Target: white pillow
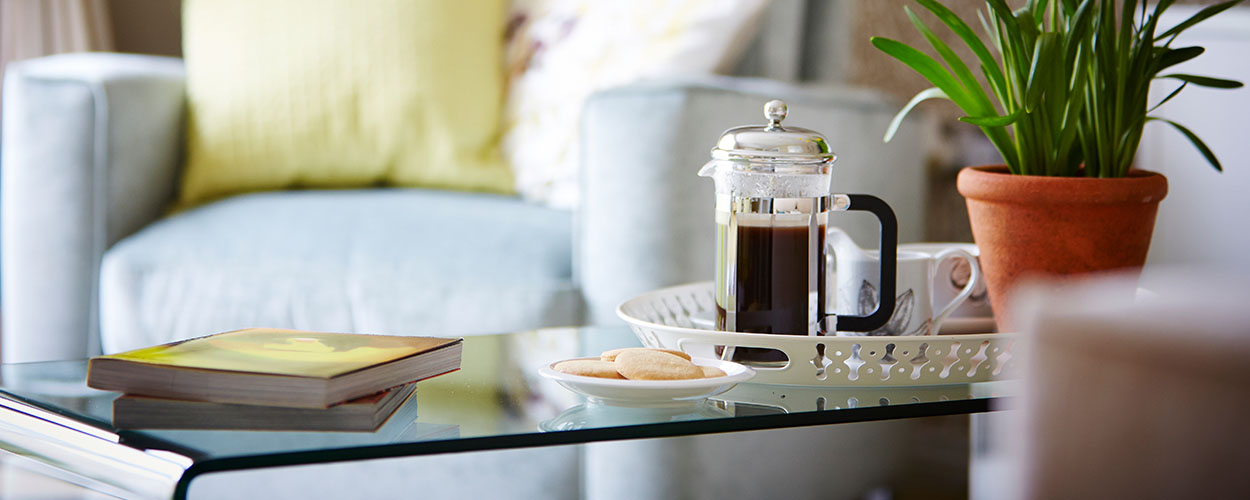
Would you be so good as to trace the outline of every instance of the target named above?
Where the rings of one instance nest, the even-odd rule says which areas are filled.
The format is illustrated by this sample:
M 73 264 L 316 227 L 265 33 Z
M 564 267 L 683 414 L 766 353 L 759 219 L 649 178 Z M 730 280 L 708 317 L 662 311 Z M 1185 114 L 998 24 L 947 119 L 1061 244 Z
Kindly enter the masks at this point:
M 517 191 L 526 199 L 557 208 L 575 209 L 579 202 L 578 178 L 579 172 L 578 136 L 581 112 L 586 98 L 596 91 L 654 77 L 722 73 L 730 71 L 754 33 L 759 15 L 769 0 L 514 0 L 508 35 L 507 59 L 510 80 L 503 120 L 502 150 L 514 173 Z

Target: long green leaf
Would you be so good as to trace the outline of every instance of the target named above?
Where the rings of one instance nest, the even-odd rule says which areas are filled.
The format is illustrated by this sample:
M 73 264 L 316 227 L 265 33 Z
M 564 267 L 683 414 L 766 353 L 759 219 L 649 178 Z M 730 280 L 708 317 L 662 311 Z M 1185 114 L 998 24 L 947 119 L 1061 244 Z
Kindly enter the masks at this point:
M 1181 80 L 1188 83 L 1192 83 L 1199 86 L 1226 89 L 1239 88 L 1243 86 L 1242 82 L 1217 78 L 1185 74 L 1169 74 L 1156 77 L 1159 78 L 1169 78 Z
M 1004 77 L 998 63 L 981 40 L 964 21 L 953 12 L 935 0 L 918 0 L 919 4 L 931 12 L 941 21 L 968 46 L 980 61 L 990 86 L 1001 98 L 1005 89 Z
M 1043 80 L 1063 69 L 1055 68 L 1052 63 L 1058 37 L 1058 33 L 1048 32 L 1040 35 L 1037 39 L 1032 61 L 1030 65 L 1026 87 L 1025 98 L 1025 108 L 1031 112 L 1035 109 L 1044 94 L 1048 91 L 1053 93 L 1056 100 L 1060 98 L 1056 89 L 1052 88 L 1048 89 Z
M 1151 13 L 1149 19 L 1143 23 L 1141 34 L 1144 35 L 1146 40 L 1153 40 L 1158 21 L 1164 13 L 1176 0 L 1159 0 L 1155 7 Z M 1146 2 L 1143 2 L 1143 13 L 1145 13 Z
M 913 108 L 921 102 L 931 99 L 950 99 L 940 88 L 934 87 L 922 91 L 916 94 L 894 117 L 889 125 L 883 138 L 883 142 L 890 142 L 906 117 Z
M 1015 123 L 1023 114 L 1025 108 L 1017 108 L 1016 111 L 1007 116 L 982 116 L 978 117 L 966 116 L 958 118 L 959 121 L 983 127 L 1004 127 Z
M 1086 94 L 1085 90 L 1089 76 L 1089 65 L 1087 61 L 1089 57 L 1088 49 L 1083 48 L 1076 53 L 1073 65 L 1075 72 L 1070 83 L 1070 90 L 1059 123 L 1063 136 L 1074 136 L 1077 131 L 1077 121 L 1082 114 L 1085 106 Z M 1069 137 L 1065 142 L 1070 144 L 1073 140 Z
M 1184 62 L 1192 59 L 1202 54 L 1206 50 L 1202 47 L 1195 46 L 1191 47 L 1187 47 L 1167 50 L 1160 56 L 1158 70 L 1162 70 L 1167 68 Z
M 1022 46 L 1022 41 L 1020 31 L 1018 25 L 1010 21 L 1015 19 L 1014 14 L 1007 5 L 1004 0 L 986 0 L 991 8 L 991 24 L 1001 24 L 1006 29 L 1009 40 L 1004 40 L 1000 49 L 1007 46 Z M 997 23 L 996 16 L 1002 23 Z
M 1184 135 L 1216 170 L 1222 172 L 1222 166 L 1210 148 L 1189 129 L 1173 121 L 1156 117 L 1148 117 L 1147 121 L 1162 121 L 1169 124 Z
M 1079 128 L 1077 124 L 1084 106 L 1085 93 L 1078 91 L 1072 94 L 1071 99 L 1067 102 L 1063 112 L 1063 116 L 1058 123 L 1059 129 L 1056 135 L 1055 157 L 1062 170 L 1070 175 L 1078 170 L 1083 161 L 1083 152 L 1077 147 Z
M 990 25 L 995 28 L 1006 83 L 1004 104 L 1009 103 L 1013 106 L 1022 106 L 1025 100 L 1027 69 L 1031 56 L 1029 52 L 1035 42 L 1030 40 L 1026 46 L 1015 14 L 1008 8 L 1003 0 L 987 0 L 991 7 L 989 11 Z M 1010 107 L 1006 111 L 1013 111 Z
M 1188 82 L 1184 82 L 1179 86 L 1167 96 L 1148 110 L 1147 113 L 1153 112 L 1157 109 L 1180 93 L 1188 84 Z
M 1075 10 L 1071 17 L 1072 21 L 1069 27 L 1069 31 L 1065 38 L 1065 60 L 1072 61 L 1075 59 L 1076 53 L 1086 39 L 1086 33 L 1091 30 L 1091 23 L 1094 0 L 1083 0 Z
M 975 112 L 976 108 L 971 99 L 953 76 L 931 57 L 907 45 L 892 39 L 881 37 L 873 37 L 869 40 L 873 46 L 898 60 L 919 73 L 925 78 L 946 93 L 947 97 L 966 112 Z
M 983 30 L 991 39 L 995 48 L 1001 55 L 1002 49 L 1002 45 L 1000 33 L 995 29 L 992 28 L 986 18 L 979 9 L 976 13 L 980 24 Z
M 1021 33 L 1022 41 L 1026 44 L 1022 46 L 1027 48 L 1033 45 L 1041 32 L 1038 30 L 1038 23 L 1034 21 L 1033 13 L 1026 6 L 1016 11 L 1014 15 L 1014 19 Z
M 1243 0 L 1231 0 L 1219 4 L 1208 6 L 1184 21 L 1154 38 L 1158 41 L 1180 33 L 1198 23 L 1230 8 L 1241 2 Z
M 1104 147 L 1109 147 L 1108 160 L 1099 174 L 1105 176 L 1108 169 L 1116 169 L 1118 164 L 1116 159 L 1120 157 L 1123 134 L 1118 132 L 1129 130 L 1127 124 L 1133 111 L 1133 97 L 1129 90 L 1131 82 L 1138 80 L 1138 71 L 1149 51 L 1134 50 L 1134 39 L 1133 12 L 1138 4 L 1136 0 L 1122 0 L 1122 11 L 1119 18 L 1118 35 L 1115 50 L 1116 61 L 1114 65 L 1116 69 L 1109 83 L 1113 83 L 1115 91 L 1112 95 L 1111 133 Z M 1110 22 L 1115 23 L 1113 18 Z
M 966 92 L 978 109 L 972 112 L 979 114 L 985 114 L 993 111 L 993 105 L 982 88 L 980 83 L 958 55 L 952 50 L 925 25 L 921 19 L 908 7 L 904 7 L 905 12 L 916 29 L 925 37 L 946 63 L 956 76 Z
M 1132 25 L 1133 13 L 1137 5 L 1137 0 L 1120 0 L 1122 3 L 1122 12 L 1119 18 L 1119 33 L 1120 39 L 1118 43 L 1119 48 L 1127 52 L 1131 44 L 1131 40 L 1133 33 Z M 1116 3 L 1112 1 L 1108 3 Z
M 1045 9 L 1046 9 L 1048 2 L 1047 0 L 1031 0 L 1028 4 L 1028 9 L 1034 16 L 1033 22 L 1039 25 L 1044 22 Z
M 1168 8 L 1176 2 L 1176 0 L 1160 0 L 1157 4 L 1152 14 L 1156 16 L 1161 16 Z M 1145 7 L 1145 4 L 1142 5 Z

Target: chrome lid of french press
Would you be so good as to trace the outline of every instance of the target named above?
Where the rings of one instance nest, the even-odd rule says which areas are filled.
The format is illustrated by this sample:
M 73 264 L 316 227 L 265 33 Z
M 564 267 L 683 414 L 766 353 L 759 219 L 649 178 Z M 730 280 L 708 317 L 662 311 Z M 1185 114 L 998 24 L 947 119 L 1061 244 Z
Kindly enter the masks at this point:
M 836 159 L 836 155 L 831 150 L 825 137 L 819 133 L 805 128 L 783 126 L 782 121 L 787 117 L 788 107 L 782 100 L 772 100 L 764 105 L 764 116 L 769 121 L 767 125 L 744 126 L 732 128 L 723 133 L 712 152 L 712 158 L 719 160 L 744 160 L 750 163 L 752 167 L 766 169 L 779 164 L 810 164 L 830 163 Z
M 771 214 L 776 209 L 774 204 L 762 202 L 777 199 L 821 198 L 829 196 L 832 164 L 837 158 L 823 135 L 807 129 L 782 125 L 787 113 L 787 105 L 778 99 L 765 103 L 764 110 L 768 125 L 735 127 L 725 131 L 711 153 L 712 159 L 701 168 L 698 175 L 712 178 L 715 182 L 718 210 L 729 210 L 733 207 L 740 207 L 734 210 Z

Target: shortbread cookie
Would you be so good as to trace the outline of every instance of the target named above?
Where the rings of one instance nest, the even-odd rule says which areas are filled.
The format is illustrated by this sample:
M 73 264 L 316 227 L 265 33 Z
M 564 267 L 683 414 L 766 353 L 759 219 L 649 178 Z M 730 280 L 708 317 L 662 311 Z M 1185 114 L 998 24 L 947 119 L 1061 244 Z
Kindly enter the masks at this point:
M 708 366 L 698 366 L 702 370 L 703 378 L 712 378 L 726 376 L 727 374 L 722 370 L 716 367 Z
M 669 353 L 646 349 L 624 350 L 617 355 L 613 363 L 620 374 L 631 380 L 678 380 L 702 378 L 703 374 L 702 370 L 688 360 Z
M 624 379 L 614 363 L 600 360 L 568 360 L 557 363 L 552 368 L 558 372 L 577 375 L 601 378 L 618 379 Z
M 691 356 L 681 351 L 665 349 L 651 348 L 638 348 L 619 348 L 603 352 L 600 357 L 603 361 L 614 361 L 618 354 L 625 351 L 634 350 L 643 350 L 667 353 L 680 357 L 687 360 L 691 360 Z

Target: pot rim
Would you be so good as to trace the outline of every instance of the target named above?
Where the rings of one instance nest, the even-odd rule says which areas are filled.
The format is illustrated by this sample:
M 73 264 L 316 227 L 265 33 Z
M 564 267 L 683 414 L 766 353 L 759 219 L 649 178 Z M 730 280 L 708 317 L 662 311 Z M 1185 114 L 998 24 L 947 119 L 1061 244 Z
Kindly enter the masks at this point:
M 1166 177 L 1156 172 L 1134 169 L 1125 178 L 1101 178 L 1012 175 L 1004 164 L 966 167 L 960 170 L 957 179 L 957 191 L 968 200 L 1003 202 L 1017 204 L 1041 204 L 1054 203 L 1077 204 L 1137 204 L 1144 205 L 1156 203 L 1164 198 L 1169 190 Z

